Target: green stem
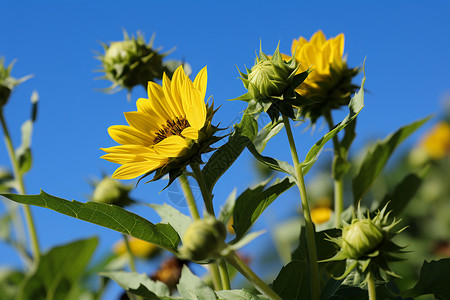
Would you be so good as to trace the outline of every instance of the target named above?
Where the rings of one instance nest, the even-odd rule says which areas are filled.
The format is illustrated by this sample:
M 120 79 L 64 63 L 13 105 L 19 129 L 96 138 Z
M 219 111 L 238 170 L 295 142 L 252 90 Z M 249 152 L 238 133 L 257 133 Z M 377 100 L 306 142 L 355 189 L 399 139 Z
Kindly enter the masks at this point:
M 374 277 L 372 272 L 370 272 L 368 278 L 367 285 L 368 283 L 368 288 L 369 300 L 376 300 L 376 287 Z
M 128 238 L 125 234 L 122 234 L 125 245 L 128 257 L 130 270 L 133 272 L 136 272 L 136 267 L 133 253 L 132 253 Z
M 183 173 L 179 178 L 182 189 L 190 212 L 194 220 L 196 220 L 200 219 L 200 217 L 191 188 L 190 188 L 187 176 Z
M 311 291 L 312 299 L 315 300 L 319 299 L 320 291 L 320 282 L 317 258 L 316 244 L 315 239 L 315 231 L 310 212 L 307 196 L 302 166 L 299 162 L 298 156 L 289 120 L 289 118 L 283 115 L 283 119 L 290 146 L 291 153 L 296 174 L 296 181 L 299 191 L 301 199 L 303 213 L 305 220 L 306 234 L 308 249 L 311 278 Z
M 282 298 L 278 295 L 261 279 L 233 252 L 231 252 L 225 259 L 233 266 L 246 278 L 255 285 L 256 288 L 262 293 L 268 297 L 273 300 L 282 300 Z
M 202 173 L 200 169 L 199 164 L 192 164 L 190 165 L 193 171 L 195 178 L 197 181 L 199 185 L 205 205 L 206 210 L 211 216 L 215 217 L 215 215 L 212 200 L 212 193 L 209 188 L 210 187 L 207 187 Z
M 203 199 L 205 204 L 205 208 L 207 212 L 210 216 L 215 218 L 215 215 L 212 200 L 212 192 L 205 182 L 203 175 L 199 166 L 199 164 L 191 164 L 191 166 L 194 176 L 197 181 L 200 188 Z M 229 286 L 229 279 L 228 272 L 224 272 L 224 270 L 220 270 L 220 264 L 214 263 L 209 264 L 210 269 L 210 273 L 216 290 L 221 290 L 224 288 L 223 283 L 227 281 Z
M 211 263 L 207 266 L 209 266 L 209 271 L 213 282 L 214 288 L 217 292 L 218 291 L 223 289 L 222 284 L 222 280 L 220 274 L 219 268 L 217 264 L 218 263 Z
M 343 184 L 342 178 L 338 179 L 334 178 L 334 200 L 335 222 L 335 227 L 338 228 L 342 226 L 341 216 L 344 209 Z M 337 136 L 336 134 L 333 138 L 334 154 L 333 167 L 336 160 L 341 156 L 340 149 L 340 143 Z M 325 118 L 328 124 L 330 131 L 334 127 L 333 118 L 329 109 L 325 114 Z M 334 175 L 334 169 L 333 172 Z
M 13 170 L 14 177 L 16 182 L 16 188 L 19 194 L 26 195 L 25 187 L 22 174 L 20 173 L 19 168 L 18 162 L 16 158 L 14 149 L 9 132 L 8 128 L 5 121 L 3 113 L 3 109 L 0 108 L 0 120 L 4 133 L 4 138 L 6 146 L 12 166 Z M 35 262 L 39 261 L 40 255 L 40 249 L 37 235 L 31 211 L 29 205 L 22 205 L 30 238 L 31 247 L 33 255 Z
M 218 263 L 220 275 L 221 276 L 222 288 L 225 290 L 230 290 L 231 288 L 231 286 L 229 278 L 228 270 L 226 261 L 224 259 L 220 259 Z

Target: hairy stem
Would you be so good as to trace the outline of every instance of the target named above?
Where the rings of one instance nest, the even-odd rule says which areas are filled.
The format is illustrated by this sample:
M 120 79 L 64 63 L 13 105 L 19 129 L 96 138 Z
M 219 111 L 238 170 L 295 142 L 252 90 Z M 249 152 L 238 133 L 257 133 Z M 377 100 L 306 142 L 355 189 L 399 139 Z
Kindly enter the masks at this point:
M 311 291 L 312 299 L 315 300 L 319 299 L 320 291 L 320 282 L 317 258 L 316 244 L 315 239 L 315 231 L 310 212 L 307 196 L 302 166 L 299 161 L 294 139 L 292 133 L 291 127 L 289 122 L 289 118 L 283 115 L 283 119 L 290 146 L 291 153 L 296 174 L 296 181 L 299 191 L 301 199 L 303 213 L 305 220 L 306 234 L 308 249 L 311 278 Z
M 6 124 L 3 113 L 3 109 L 0 108 L 0 120 L 1 124 L 4 134 L 4 138 L 7 150 L 12 166 L 16 187 L 18 193 L 23 195 L 26 194 L 25 187 L 22 174 L 19 169 L 19 165 L 17 160 L 12 142 L 7 125 Z M 34 261 L 37 262 L 40 257 L 40 249 L 37 235 L 30 207 L 27 205 L 22 205 L 29 235 Z
M 195 202 L 195 200 L 186 175 L 183 173 L 179 178 L 182 189 L 190 212 L 193 219 L 196 220 L 200 219 L 200 217 L 197 206 Z

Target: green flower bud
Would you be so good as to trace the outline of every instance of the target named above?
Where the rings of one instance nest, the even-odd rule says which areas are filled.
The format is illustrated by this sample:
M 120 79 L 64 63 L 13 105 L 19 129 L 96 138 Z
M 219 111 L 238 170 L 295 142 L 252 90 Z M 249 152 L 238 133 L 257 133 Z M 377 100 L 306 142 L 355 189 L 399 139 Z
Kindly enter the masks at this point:
M 29 75 L 19 79 L 14 78 L 10 76 L 11 71 L 13 66 L 15 62 L 13 61 L 9 66 L 5 68 L 4 61 L 3 57 L 0 60 L 0 110 L 7 103 L 11 93 L 13 91 L 14 87 L 27 80 L 32 76 L 30 75 Z
M 342 244 L 342 250 L 347 253 L 349 258 L 356 259 L 370 252 L 378 246 L 381 242 L 383 238 L 383 233 L 378 227 L 374 225 L 370 219 L 363 219 L 361 220 L 355 219 L 350 226 L 344 228 L 342 234 L 343 243 Z
M 194 261 L 200 262 L 202 261 L 214 259 L 220 256 L 220 251 L 225 247 L 226 229 L 223 223 L 213 218 L 206 218 L 204 219 L 196 220 L 187 229 L 183 236 L 183 244 L 179 251 L 180 257 Z
M 152 49 L 153 39 L 147 45 L 142 35 L 138 33 L 137 38 L 133 37 L 130 38 L 126 32 L 124 32 L 124 41 L 119 41 L 111 42 L 109 46 L 104 43 L 105 54 L 97 58 L 102 62 L 103 70 L 105 74 L 102 78 L 112 82 L 112 86 L 104 90 L 108 92 L 113 92 L 124 88 L 130 91 L 134 86 L 141 85 L 146 89 L 149 81 L 153 81 L 156 79 L 162 79 L 164 67 L 162 60 L 166 54 L 159 53 L 157 49 Z
M 103 203 L 108 204 L 113 204 L 122 207 L 132 203 L 134 201 L 127 196 L 131 190 L 131 187 L 123 185 L 120 181 L 112 179 L 108 177 L 105 177 L 97 184 L 93 193 L 91 200 L 95 202 Z

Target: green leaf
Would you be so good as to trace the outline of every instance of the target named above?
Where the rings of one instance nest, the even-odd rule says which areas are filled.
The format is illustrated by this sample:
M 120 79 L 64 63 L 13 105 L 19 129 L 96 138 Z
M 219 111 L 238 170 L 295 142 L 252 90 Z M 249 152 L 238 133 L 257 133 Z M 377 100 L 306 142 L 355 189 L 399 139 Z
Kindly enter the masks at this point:
M 310 149 L 302 163 L 305 174 L 310 169 L 316 160 L 321 150 L 325 144 L 353 121 L 362 109 L 364 106 L 364 91 L 365 75 L 362 81 L 360 89 L 350 101 L 349 106 L 348 105 L 350 111 L 344 120 L 331 130 L 323 137 Z
M 425 261 L 421 269 L 420 274 L 419 280 L 413 288 L 408 294 L 408 296 L 413 297 L 417 297 L 421 295 L 432 294 L 439 299 L 450 299 L 450 287 L 449 283 L 450 273 L 450 258 L 445 258 L 438 261 L 433 261 L 429 262 Z
M 256 294 L 248 290 L 243 289 L 241 290 L 229 290 L 217 291 L 216 293 L 218 296 L 220 300 L 260 300 L 261 298 Z
M 160 281 L 154 281 L 149 278 L 146 274 L 141 274 L 134 272 L 116 271 L 111 272 L 101 272 L 99 275 L 107 277 L 111 279 L 121 286 L 125 290 L 130 293 L 140 296 L 145 297 L 151 300 L 157 300 L 162 299 L 159 297 L 166 297 L 170 296 L 170 291 L 166 284 Z
M 17 294 L 20 283 L 24 280 L 25 274 L 16 270 L 6 269 L 0 269 L 0 294 L 3 300 L 13 300 Z
M 161 223 L 165 223 L 169 224 L 173 227 L 180 237 L 182 237 L 189 226 L 193 221 L 191 217 L 185 215 L 173 207 L 167 204 L 160 205 L 156 204 L 149 204 L 149 206 L 153 208 L 158 214 L 161 218 Z
M 78 241 L 69 244 L 53 248 L 46 254 L 42 255 L 37 266 L 27 276 L 20 286 L 16 299 L 32 299 L 36 300 L 53 299 L 74 299 L 81 292 L 80 281 L 83 274 L 91 258 L 98 243 L 97 237 Z
M 273 184 L 269 185 L 270 179 L 265 181 L 253 188 L 250 188 L 244 191 L 236 200 L 235 208 L 233 212 L 234 227 L 236 234 L 235 242 L 239 241 L 245 234 L 268 206 L 280 195 L 294 185 L 293 179 L 289 177 L 285 177 L 284 179 L 276 179 Z
M 249 141 L 253 140 L 257 133 L 257 123 L 254 117 L 247 114 L 244 114 L 240 123 L 235 126 L 235 132 L 230 137 L 227 143 L 218 148 L 211 157 L 203 168 L 202 171 L 206 186 L 212 191 L 214 186 L 217 181 L 236 160 L 245 148 Z
M 237 189 L 235 187 L 226 200 L 223 206 L 221 207 L 220 212 L 217 218 L 220 221 L 225 224 L 227 224 L 231 217 L 232 216 L 235 205 Z
M 96 224 L 140 239 L 155 244 L 172 252 L 175 252 L 180 241 L 180 238 L 172 226 L 165 224 L 154 224 L 143 218 L 120 207 L 101 203 L 92 202 L 82 203 L 74 200 L 70 201 L 52 196 L 43 191 L 38 195 L 28 195 L 2 194 L 2 196 L 19 203 L 44 207 L 75 218 Z
M 296 176 L 294 167 L 292 166 L 288 163 L 287 162 L 272 158 L 273 157 L 264 156 L 260 154 L 252 143 L 249 143 L 247 146 L 248 149 L 253 155 L 256 159 L 270 168 L 277 171 L 283 172 L 292 176 L 295 178 Z
M 368 150 L 364 158 L 358 173 L 352 181 L 353 188 L 354 204 L 358 203 L 368 191 L 375 180 L 381 172 L 391 155 L 398 145 L 421 126 L 431 118 L 427 116 L 427 118 L 414 122 L 401 128 L 394 133 L 388 136 L 384 140 L 379 141 Z
M 260 153 L 263 151 L 268 141 L 277 134 L 279 133 L 284 126 L 284 124 L 281 118 L 277 120 L 278 121 L 268 123 L 268 124 L 259 131 L 255 138 L 253 142 L 255 146 L 256 151 Z
M 393 216 L 399 216 L 400 214 L 414 196 L 420 187 L 423 180 L 428 173 L 429 168 L 427 168 L 418 174 L 412 173 L 406 176 L 395 188 L 392 193 L 386 195 L 378 206 L 378 210 L 382 210 L 384 206 L 388 204 L 388 210 L 391 211 Z
M 180 280 L 177 286 L 179 294 L 185 299 L 190 300 L 206 300 L 217 299 L 214 290 L 207 285 L 198 277 L 194 275 L 186 265 L 184 265 L 182 271 Z
M 282 299 L 297 300 L 311 299 L 309 277 L 309 265 L 307 261 L 297 260 L 293 260 L 282 268 L 276 279 L 274 281 L 272 287 L 273 289 Z

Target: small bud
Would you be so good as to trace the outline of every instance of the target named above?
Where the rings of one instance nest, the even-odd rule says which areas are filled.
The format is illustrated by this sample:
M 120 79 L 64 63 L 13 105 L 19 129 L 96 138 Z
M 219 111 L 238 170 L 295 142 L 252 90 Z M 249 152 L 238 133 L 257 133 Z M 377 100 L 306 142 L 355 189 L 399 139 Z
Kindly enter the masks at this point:
M 343 241 L 342 248 L 343 251 L 347 252 L 349 258 L 356 259 L 370 252 L 378 246 L 381 242 L 383 238 L 383 234 L 379 228 L 373 224 L 370 219 L 363 219 L 361 220 L 355 219 L 350 226 L 344 228 L 342 233 L 342 237 Z
M 15 62 L 13 61 L 9 66 L 5 68 L 4 61 L 3 57 L 0 60 L 0 110 L 7 103 L 11 93 L 13 91 L 14 87 L 27 80 L 33 76 L 29 75 L 19 79 L 14 78 L 10 76 L 11 71 L 13 66 Z
M 188 228 L 184 234 L 183 239 L 183 244 L 179 251 L 181 257 L 198 262 L 216 258 L 220 255 L 220 251 L 225 247 L 226 229 L 223 223 L 213 218 L 207 218 L 194 221 Z
M 108 177 L 105 177 L 97 184 L 93 193 L 91 200 L 95 202 L 103 203 L 108 204 L 113 204 L 122 207 L 132 203 L 134 201 L 128 197 L 131 187 L 124 185 L 117 180 L 112 179 Z

